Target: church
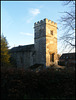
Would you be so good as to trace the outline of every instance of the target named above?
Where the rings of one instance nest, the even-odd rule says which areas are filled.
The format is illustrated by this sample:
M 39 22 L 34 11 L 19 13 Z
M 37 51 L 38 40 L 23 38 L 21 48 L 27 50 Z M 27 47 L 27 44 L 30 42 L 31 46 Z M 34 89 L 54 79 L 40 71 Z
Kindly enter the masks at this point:
M 58 60 L 57 59 L 57 23 L 53 22 L 54 21 L 49 20 L 46 18 L 44 19 L 34 23 L 34 44 L 21 46 L 15 47 L 14 47 L 10 50 L 13 58 L 15 59 L 17 66 L 17 67 L 21 68 L 25 68 L 25 69 L 30 67 L 31 66 L 35 64 L 42 64 L 47 67 L 48 67 L 52 64 L 57 64 Z

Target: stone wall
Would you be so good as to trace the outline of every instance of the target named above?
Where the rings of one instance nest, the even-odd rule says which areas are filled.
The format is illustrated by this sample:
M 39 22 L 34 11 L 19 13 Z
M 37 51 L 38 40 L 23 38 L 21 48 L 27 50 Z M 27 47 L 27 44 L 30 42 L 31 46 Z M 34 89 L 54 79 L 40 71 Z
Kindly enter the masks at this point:
M 36 56 L 36 64 L 44 64 L 45 66 L 46 62 L 46 47 L 45 43 L 46 39 L 47 38 L 43 37 L 35 40 L 35 44 Z
M 34 63 L 34 59 L 35 59 L 33 55 L 33 54 L 32 50 L 31 52 L 27 51 L 28 52 L 24 51 L 26 52 L 18 52 L 12 53 L 12 57 L 14 57 L 16 61 L 18 69 L 19 68 L 27 68 L 33 65 Z
M 34 35 L 35 33 L 34 37 L 35 36 L 34 40 L 35 44 L 36 56 L 36 64 L 42 64 L 46 65 L 46 39 L 45 35 L 46 29 L 45 24 L 42 20 L 41 22 L 39 22 L 36 24 L 35 22 L 34 27 Z
M 34 63 L 35 65 L 35 52 L 34 45 L 27 45 L 25 46 L 21 46 L 12 48 L 10 52 L 12 53 L 12 57 L 16 60 L 17 66 L 19 68 L 27 68 L 33 65 Z
M 46 66 L 50 66 L 50 64 L 55 63 L 57 63 L 57 24 L 50 20 L 46 19 Z

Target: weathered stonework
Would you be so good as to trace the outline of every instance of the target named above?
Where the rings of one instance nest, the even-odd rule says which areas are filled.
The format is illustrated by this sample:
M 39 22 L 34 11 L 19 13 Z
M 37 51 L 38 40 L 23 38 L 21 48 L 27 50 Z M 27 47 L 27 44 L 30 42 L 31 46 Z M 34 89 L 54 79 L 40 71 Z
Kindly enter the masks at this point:
M 53 22 L 50 20 L 46 19 L 46 66 L 48 66 L 53 63 L 57 63 L 57 24 Z M 51 33 L 52 30 L 52 35 Z
M 38 22 L 34 24 L 35 34 L 35 49 L 37 53 L 36 55 L 37 61 L 37 63 L 41 63 L 45 65 L 46 66 L 50 66 L 51 63 L 57 63 L 57 24 L 51 21 L 52 20 L 45 19 L 43 20 L 39 21 L 41 22 L 38 21 Z M 52 35 L 51 33 L 52 30 Z
M 34 37 L 35 35 L 34 39 L 34 43 L 33 45 L 29 45 L 17 47 L 12 48 L 11 51 L 13 55 L 12 56 L 16 59 L 17 65 L 18 67 L 22 67 L 27 68 L 30 66 L 34 65 L 35 64 L 45 64 L 43 65 L 47 67 L 51 65 L 49 64 L 56 63 L 57 63 L 57 24 L 53 22 L 52 21 L 45 18 L 44 20 L 39 21 L 36 23 L 34 23 Z

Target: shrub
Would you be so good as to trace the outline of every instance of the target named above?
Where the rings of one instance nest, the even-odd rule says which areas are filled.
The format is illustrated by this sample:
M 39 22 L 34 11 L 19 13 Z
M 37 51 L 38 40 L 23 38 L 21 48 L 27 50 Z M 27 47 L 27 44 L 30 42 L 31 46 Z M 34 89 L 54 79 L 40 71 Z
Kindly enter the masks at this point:
M 75 98 L 75 83 L 74 85 L 75 79 L 75 72 L 73 71 L 69 71 L 66 69 L 65 69 L 58 71 L 52 68 L 51 70 L 51 68 L 42 70 L 39 72 L 30 71 L 30 70 L 27 71 L 23 69 L 18 69 L 12 68 L 14 69 L 2 70 L 1 73 L 1 83 L 2 95 L 1 93 L 2 97 L 2 100 L 6 99 L 10 100 L 12 97 L 12 100 L 16 100 L 20 99 L 23 100 L 33 98 L 52 98 L 50 99 L 54 98 L 58 99 L 58 98 L 62 99 L 63 98 L 67 99 L 71 98 Z

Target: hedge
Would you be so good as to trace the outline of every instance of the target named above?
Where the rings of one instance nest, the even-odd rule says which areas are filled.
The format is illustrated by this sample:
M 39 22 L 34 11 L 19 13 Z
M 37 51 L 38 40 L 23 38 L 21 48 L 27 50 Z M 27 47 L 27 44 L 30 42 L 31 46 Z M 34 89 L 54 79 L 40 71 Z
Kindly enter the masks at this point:
M 40 98 L 44 99 L 44 98 L 48 99 L 46 98 L 53 99 L 64 99 L 62 98 L 69 99 L 75 99 L 75 72 L 71 70 L 65 70 L 67 69 L 59 70 L 58 71 L 52 68 L 49 69 L 45 69 L 39 72 L 29 71 L 31 70 L 18 69 L 14 69 L 2 70 L 1 73 L 1 100 L 19 100 L 17 99 L 23 100 L 31 98 L 32 99 L 37 98 L 41 99 Z

